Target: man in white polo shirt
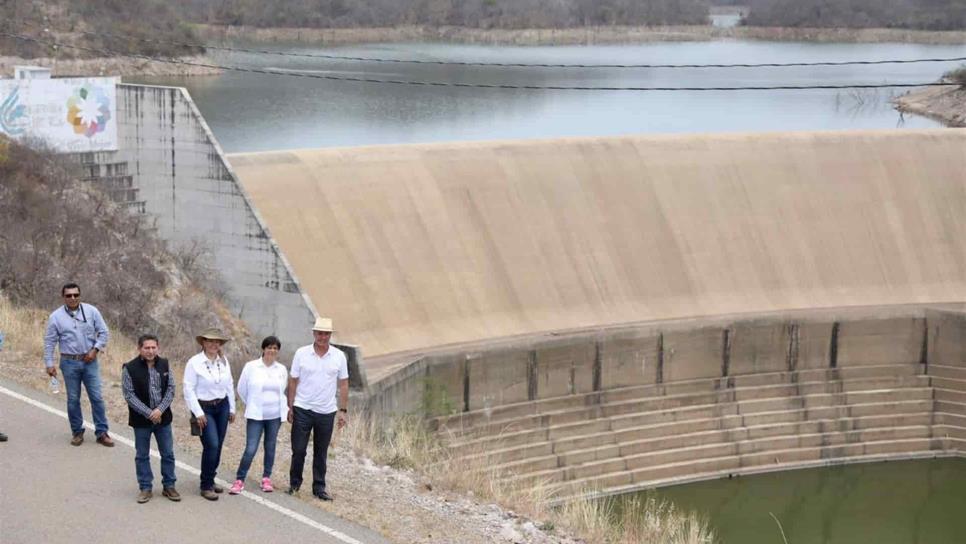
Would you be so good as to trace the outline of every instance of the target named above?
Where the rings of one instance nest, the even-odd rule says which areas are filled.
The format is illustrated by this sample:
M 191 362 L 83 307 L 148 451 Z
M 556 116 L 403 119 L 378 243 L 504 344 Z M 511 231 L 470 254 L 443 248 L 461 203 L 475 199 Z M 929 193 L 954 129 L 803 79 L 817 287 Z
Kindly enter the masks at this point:
M 291 367 L 288 391 L 288 421 L 292 424 L 291 441 L 293 455 L 291 460 L 289 494 L 297 493 L 302 483 L 304 462 L 310 434 L 313 434 L 313 473 L 312 492 L 315 497 L 325 501 L 333 500 L 326 490 L 326 458 L 335 420 L 340 429 L 346 425 L 348 394 L 348 372 L 346 355 L 330 343 L 333 328 L 331 318 L 317 318 L 313 330 L 314 343 L 300 348 L 295 353 Z M 337 390 L 339 399 L 337 404 L 336 397 Z

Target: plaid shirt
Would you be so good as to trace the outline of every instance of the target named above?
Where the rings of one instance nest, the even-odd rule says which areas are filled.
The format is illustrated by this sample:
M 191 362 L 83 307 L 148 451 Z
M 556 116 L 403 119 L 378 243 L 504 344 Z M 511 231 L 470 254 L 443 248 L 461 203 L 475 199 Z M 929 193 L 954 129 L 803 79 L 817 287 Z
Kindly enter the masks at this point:
M 144 404 L 142 400 L 136 396 L 131 377 L 125 366 L 122 373 L 122 387 L 123 397 L 133 410 L 145 417 L 149 417 L 155 408 L 164 413 L 172 403 L 174 396 L 174 380 L 169 378 L 167 391 L 161 392 L 161 377 L 154 365 L 149 365 L 149 394 L 150 406 Z

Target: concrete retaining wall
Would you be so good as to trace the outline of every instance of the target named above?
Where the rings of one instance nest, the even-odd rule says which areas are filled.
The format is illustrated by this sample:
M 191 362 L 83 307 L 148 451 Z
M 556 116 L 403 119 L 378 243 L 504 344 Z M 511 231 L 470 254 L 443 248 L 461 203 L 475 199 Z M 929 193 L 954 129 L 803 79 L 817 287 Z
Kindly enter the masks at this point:
M 494 342 L 489 348 L 451 349 L 414 357 L 411 363 L 372 387 L 369 409 L 380 414 L 418 413 L 434 416 L 637 385 L 662 384 L 691 380 L 734 377 L 768 372 L 894 364 L 927 364 L 930 359 L 965 365 L 963 342 L 966 337 L 966 318 L 960 313 L 917 306 L 827 310 L 737 319 L 717 318 L 648 324 Z M 927 329 L 933 339 L 930 346 Z
M 211 250 L 214 262 L 228 290 L 230 305 L 258 336 L 275 333 L 286 346 L 298 346 L 311 341 L 309 330 L 314 318 L 311 306 L 274 240 L 233 173 L 218 144 L 187 92 L 180 88 L 120 84 L 117 88 L 119 151 L 85 154 L 79 157 L 90 179 L 124 192 L 115 194 L 116 199 L 125 202 L 137 212 L 144 213 L 163 239 L 175 247 L 199 244 Z
M 926 312 L 929 334 L 927 350 L 927 361 L 935 364 L 958 367 L 966 367 L 966 309 L 962 311 L 930 310 Z

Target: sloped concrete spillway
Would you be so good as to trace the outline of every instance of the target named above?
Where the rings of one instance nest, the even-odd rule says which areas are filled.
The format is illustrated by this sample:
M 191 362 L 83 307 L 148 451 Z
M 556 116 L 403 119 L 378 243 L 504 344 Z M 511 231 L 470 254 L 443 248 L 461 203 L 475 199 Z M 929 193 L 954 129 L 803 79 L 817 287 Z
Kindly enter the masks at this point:
M 461 413 L 436 422 L 456 432 L 453 444 L 468 456 L 490 456 L 513 477 L 566 482 L 574 492 L 592 487 L 613 490 L 687 478 L 839 460 L 957 453 L 966 419 L 963 301 L 966 294 L 966 131 L 941 130 L 690 136 L 658 136 L 331 149 L 233 155 L 230 161 L 319 312 L 335 317 L 343 340 L 359 344 L 367 355 L 373 410 L 457 409 Z M 449 402 L 425 407 L 427 385 L 441 392 Z
M 344 335 L 363 346 L 369 356 L 519 334 L 646 320 L 802 308 L 951 301 L 966 299 L 966 213 L 966 131 L 946 130 L 715 136 L 668 136 L 327 149 L 230 156 L 230 161 L 320 312 L 334 316 Z

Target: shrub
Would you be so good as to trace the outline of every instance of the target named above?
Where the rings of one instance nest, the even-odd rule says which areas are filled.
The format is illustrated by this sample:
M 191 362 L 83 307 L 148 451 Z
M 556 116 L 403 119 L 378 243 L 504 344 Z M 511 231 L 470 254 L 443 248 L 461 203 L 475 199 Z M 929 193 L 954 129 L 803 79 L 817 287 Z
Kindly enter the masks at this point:
M 38 146 L 6 141 L 0 140 L 0 222 L 0 291 L 15 304 L 27 307 L 51 309 L 61 303 L 60 288 L 65 282 L 74 281 L 81 285 L 84 300 L 97 305 L 107 321 L 132 338 L 146 332 L 158 333 L 168 347 L 165 355 L 181 358 L 197 351 L 193 334 L 205 327 L 215 325 L 226 329 L 241 341 L 228 344 L 230 351 L 252 346 L 244 326 L 232 319 L 216 292 L 217 277 L 205 283 L 184 273 L 179 266 L 179 260 L 153 232 L 142 224 L 145 218 L 133 215 L 90 182 L 79 181 L 68 156 L 54 154 Z
M 950 81 L 958 84 L 962 87 L 966 87 L 966 65 L 963 65 L 944 74 L 944 78 Z

